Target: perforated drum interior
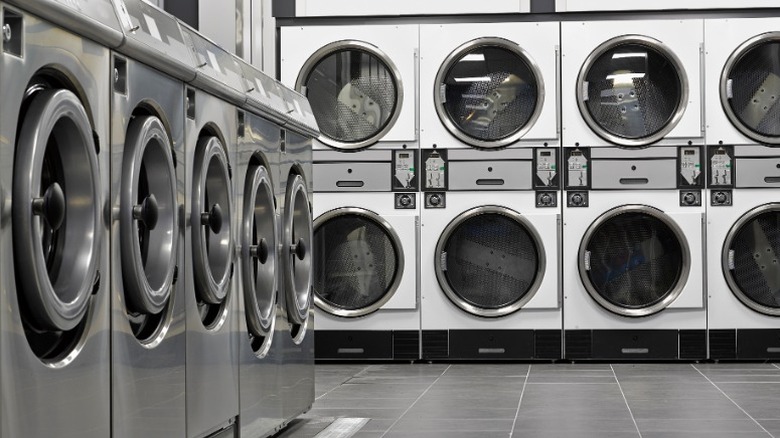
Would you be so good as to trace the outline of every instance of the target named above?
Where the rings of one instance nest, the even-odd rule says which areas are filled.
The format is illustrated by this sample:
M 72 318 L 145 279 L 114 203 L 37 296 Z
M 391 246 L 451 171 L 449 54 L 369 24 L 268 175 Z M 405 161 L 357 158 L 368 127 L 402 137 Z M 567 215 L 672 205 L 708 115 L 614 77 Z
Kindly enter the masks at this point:
M 435 255 L 436 274 L 440 285 L 450 300 L 460 308 L 474 315 L 489 317 L 503 316 L 519 309 L 533 297 L 541 282 L 545 265 L 545 256 L 539 238 L 531 224 L 518 213 L 503 207 L 485 206 L 470 210 L 460 215 L 446 227 L 438 242 Z
M 395 292 L 402 276 L 404 260 L 401 243 L 396 233 L 386 221 L 374 213 L 360 208 L 342 208 L 324 214 L 315 221 L 314 242 L 315 257 L 313 290 L 315 295 L 315 303 L 326 312 L 340 316 L 361 316 L 377 310 L 390 299 Z
M 327 45 L 311 56 L 302 69 L 296 87 L 308 98 L 322 134 L 322 141 L 333 147 L 341 149 L 357 149 L 375 143 L 390 129 L 398 116 L 403 96 L 400 74 L 389 58 L 373 45 L 356 41 L 341 41 Z
M 438 73 L 434 98 L 438 115 L 447 129 L 454 135 L 469 144 L 479 147 L 501 147 L 516 141 L 530 129 L 538 116 L 542 105 L 544 90 L 540 72 L 528 55 L 516 43 L 500 38 L 482 38 L 467 43 L 455 50 L 444 62 Z
M 768 204 L 750 211 L 737 222 L 728 235 L 724 247 L 723 262 L 724 274 L 733 293 L 750 308 L 762 313 L 776 316 L 780 315 L 780 263 L 777 258 L 780 253 L 780 204 Z
M 780 143 L 780 81 L 780 32 L 773 32 L 754 37 L 739 47 L 731 56 L 727 62 L 722 75 L 721 86 L 721 101 L 727 115 L 735 126 L 748 137 L 763 143 L 776 144 Z
M 609 211 L 597 219 L 584 235 L 580 250 L 580 273 L 583 282 L 591 296 L 601 305 L 612 312 L 626 316 L 644 316 L 660 311 L 670 304 L 681 292 L 687 278 L 690 265 L 689 252 L 686 240 L 677 226 L 668 216 L 658 210 L 644 206 L 623 206 Z
M 672 130 L 681 117 L 688 99 L 688 86 L 685 72 L 677 57 L 659 41 L 644 36 L 623 36 L 608 41 L 601 45 L 586 59 L 578 79 L 578 103 L 584 119 L 595 133 L 613 143 L 625 146 L 642 146 L 656 142 Z

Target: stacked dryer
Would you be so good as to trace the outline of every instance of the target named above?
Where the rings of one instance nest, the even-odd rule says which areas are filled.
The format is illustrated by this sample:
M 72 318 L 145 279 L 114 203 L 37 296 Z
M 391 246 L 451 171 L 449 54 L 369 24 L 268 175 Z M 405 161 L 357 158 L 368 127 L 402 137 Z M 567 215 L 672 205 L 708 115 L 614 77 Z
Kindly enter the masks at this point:
M 314 145 L 314 177 L 315 206 L 313 288 L 317 316 L 316 357 L 320 359 L 418 359 L 420 322 L 417 287 L 418 216 L 419 211 L 417 167 L 418 150 L 415 107 L 418 34 L 418 25 L 371 26 L 283 28 L 281 34 L 282 80 L 307 96 L 322 133 Z
M 109 306 L 110 278 L 108 228 L 104 216 L 109 195 L 109 48 L 121 44 L 122 34 L 110 1 L 90 2 L 77 10 L 68 3 L 30 0 L 0 4 L 3 33 L 0 74 L 3 108 L 0 118 L 0 265 L 0 389 L 0 436 L 87 436 L 102 437 L 110 435 L 110 355 Z M 79 29 L 80 35 L 59 27 L 66 25 Z
M 568 22 L 562 24 L 563 63 L 564 189 L 564 242 L 563 257 L 565 353 L 566 359 L 705 359 L 706 316 L 703 276 L 703 221 L 705 209 L 702 200 L 704 148 L 701 77 L 703 20 Z
M 707 227 L 709 346 L 710 358 L 764 360 L 780 357 L 780 220 L 780 206 L 777 195 L 780 184 L 780 161 L 777 147 L 780 143 L 780 22 L 777 18 L 731 19 L 709 20 L 705 21 L 706 56 L 707 124 L 708 201 L 710 205 Z
M 422 358 L 459 360 L 560 359 L 562 310 L 560 300 L 559 277 L 560 215 L 558 162 L 560 142 L 558 108 L 559 23 L 514 23 L 510 24 L 468 24 L 422 25 L 420 32 L 420 129 L 422 178 L 421 279 Z

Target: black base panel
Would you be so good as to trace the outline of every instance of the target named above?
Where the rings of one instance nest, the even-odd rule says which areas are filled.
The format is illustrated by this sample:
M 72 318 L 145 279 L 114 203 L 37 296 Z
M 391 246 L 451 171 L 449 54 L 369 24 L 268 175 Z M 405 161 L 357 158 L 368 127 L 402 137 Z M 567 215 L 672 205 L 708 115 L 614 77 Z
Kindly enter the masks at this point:
M 529 330 L 442 330 L 438 331 L 423 331 L 423 360 L 488 360 L 492 361 L 509 360 L 556 360 L 561 358 L 561 332 L 557 330 L 543 330 L 539 331 Z
M 315 359 L 320 360 L 419 360 L 419 331 L 401 331 L 315 330 Z
M 572 360 L 700 360 L 706 359 L 706 336 L 703 330 L 571 330 L 565 332 L 565 359 Z
M 726 330 L 711 330 L 709 334 L 710 344 L 710 357 L 714 360 L 771 360 L 780 359 L 780 329 L 728 329 Z

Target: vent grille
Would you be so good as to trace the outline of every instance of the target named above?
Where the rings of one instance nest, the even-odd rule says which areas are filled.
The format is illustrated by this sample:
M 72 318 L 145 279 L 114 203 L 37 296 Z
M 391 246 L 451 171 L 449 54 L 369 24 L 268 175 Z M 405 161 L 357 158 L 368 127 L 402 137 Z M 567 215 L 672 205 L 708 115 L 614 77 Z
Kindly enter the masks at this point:
M 562 358 L 562 350 L 561 346 L 562 340 L 562 335 L 560 330 L 539 330 L 535 332 L 535 351 L 534 356 L 538 359 L 547 359 L 556 360 Z
M 423 359 L 445 359 L 449 357 L 448 346 L 448 333 L 445 329 L 438 331 L 423 331 L 422 335 L 423 349 L 422 353 Z
M 577 330 L 573 331 L 565 331 L 565 359 L 588 359 L 592 357 L 592 332 L 588 330 Z
M 393 331 L 393 358 L 399 360 L 418 360 L 420 357 L 420 335 L 418 331 Z
M 681 330 L 679 333 L 679 359 L 706 359 L 706 330 Z

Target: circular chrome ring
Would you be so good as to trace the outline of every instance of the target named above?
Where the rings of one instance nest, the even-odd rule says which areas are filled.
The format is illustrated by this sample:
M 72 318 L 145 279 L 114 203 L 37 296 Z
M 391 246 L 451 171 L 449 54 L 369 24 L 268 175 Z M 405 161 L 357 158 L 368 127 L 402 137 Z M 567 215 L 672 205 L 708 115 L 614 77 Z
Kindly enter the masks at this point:
M 506 207 L 490 205 L 473 208 L 462 213 L 453 219 L 445 228 L 439 238 L 434 255 L 434 264 L 436 276 L 440 286 L 450 301 L 465 312 L 482 317 L 499 317 L 507 315 L 519 310 L 535 296 L 542 283 L 546 268 L 546 257 L 542 241 L 537 231 L 529 221 L 519 213 Z M 463 300 L 450 285 L 441 262 L 441 256 L 452 234 L 462 223 L 471 218 L 483 214 L 497 214 L 502 215 L 514 221 L 527 231 L 536 247 L 538 256 L 537 270 L 535 274 L 533 283 L 529 286 L 528 291 L 517 301 L 498 309 L 488 309 L 476 306 Z
M 687 106 L 689 94 L 689 86 L 686 72 L 679 58 L 660 41 L 651 37 L 640 35 L 623 35 L 609 40 L 599 45 L 586 59 L 582 66 L 577 78 L 577 84 L 576 95 L 578 108 L 587 125 L 598 135 L 604 139 L 617 145 L 629 147 L 640 147 L 652 144 L 660 140 L 673 130 L 683 116 Z M 645 137 L 634 139 L 630 139 L 612 134 L 602 127 L 593 117 L 586 106 L 585 93 L 585 80 L 588 72 L 601 55 L 613 48 L 627 44 L 636 44 L 649 47 L 661 54 L 669 61 L 678 73 L 681 93 L 677 109 L 665 127 L 654 134 Z
M 367 315 L 379 309 L 391 299 L 398 289 L 404 273 L 404 260 L 403 247 L 400 238 L 390 223 L 379 215 L 369 210 L 356 207 L 345 207 L 335 209 L 327 212 L 318 217 L 314 222 L 314 234 L 320 226 L 333 219 L 344 216 L 358 216 L 363 217 L 377 224 L 387 235 L 393 247 L 397 262 L 396 271 L 392 281 L 382 297 L 377 301 L 368 306 L 358 309 L 345 309 L 324 301 L 315 291 L 314 296 L 315 305 L 329 314 L 342 317 L 357 317 Z
M 581 280 L 590 296 L 600 305 L 610 311 L 621 316 L 636 317 L 648 316 L 659 312 L 669 306 L 682 292 L 687 282 L 691 266 L 691 258 L 689 246 L 684 234 L 677 224 L 667 215 L 657 208 L 644 205 L 621 205 L 605 212 L 592 223 L 583 236 L 578 253 L 578 268 Z M 589 278 L 585 262 L 586 258 L 587 246 L 590 242 L 593 235 L 604 223 L 622 214 L 639 213 L 654 217 L 670 228 L 682 248 L 682 266 L 680 276 L 674 288 L 660 301 L 653 305 L 640 308 L 629 308 L 613 304 L 604 298 L 595 288 Z
M 71 331 L 81 322 L 87 312 L 99 263 L 102 232 L 100 175 L 92 128 L 87 113 L 76 95 L 66 90 L 43 90 L 33 97 L 19 133 L 14 167 L 13 206 L 14 247 L 20 291 L 31 311 L 32 319 L 40 330 Z M 61 207 L 61 229 L 49 232 L 45 220 L 34 212 L 35 200 L 42 200 L 47 187 L 43 187 L 44 166 L 53 165 L 46 160 L 48 149 L 58 158 L 64 195 Z M 50 255 L 48 262 L 41 243 L 46 233 L 56 234 L 56 253 Z M 48 141 L 54 136 L 55 142 Z
M 721 105 L 725 113 L 734 126 L 743 134 L 749 138 L 762 143 L 775 145 L 780 144 L 780 136 L 774 137 L 761 134 L 753 130 L 744 124 L 732 109 L 729 103 L 730 99 L 728 95 L 728 86 L 729 76 L 736 63 L 741 60 L 744 55 L 755 47 L 768 42 L 775 42 L 780 43 L 780 31 L 775 31 L 757 35 L 747 40 L 736 49 L 734 51 L 727 60 L 721 73 L 720 92 Z
M 735 222 L 727 234 L 723 244 L 721 260 L 723 274 L 726 281 L 733 294 L 745 305 L 753 310 L 766 315 L 775 316 L 780 316 L 780 308 L 776 308 L 765 306 L 756 302 L 747 296 L 740 288 L 733 276 L 732 271 L 729 267 L 729 252 L 736 236 L 745 224 L 760 215 L 767 212 L 780 212 L 780 203 L 771 203 L 758 206 L 748 211 Z
M 387 132 L 391 130 L 400 114 L 403 104 L 404 90 L 400 72 L 388 55 L 374 45 L 363 41 L 353 40 L 341 40 L 325 45 L 312 54 L 303 65 L 295 84 L 295 89 L 305 95 L 307 94 L 303 88 L 313 68 L 325 57 L 336 52 L 353 50 L 367 53 L 383 62 L 392 75 L 396 86 L 396 95 L 395 110 L 386 123 L 384 127 L 369 138 L 358 142 L 343 142 L 333 139 L 322 133 L 319 138 L 321 142 L 336 149 L 347 150 L 355 150 L 367 147 L 379 141 Z
M 122 267 L 128 305 L 136 311 L 151 314 L 159 314 L 168 302 L 176 264 L 176 251 L 178 239 L 177 198 L 176 178 L 170 140 L 161 121 L 155 116 L 135 117 L 129 125 L 125 144 L 120 213 Z M 149 197 L 156 200 L 154 225 L 151 230 L 137 217 L 140 206 L 139 192 L 142 182 L 147 188 Z M 146 234 L 146 256 L 142 255 L 139 233 L 144 229 Z M 143 166 L 146 175 L 140 175 Z
M 541 114 L 545 96 L 544 83 L 540 68 L 527 51 L 512 41 L 498 37 L 483 37 L 464 43 L 447 56 L 443 62 L 436 76 L 434 86 L 434 104 L 438 117 L 447 130 L 458 139 L 472 146 L 486 149 L 503 147 L 514 143 L 523 137 L 534 125 Z M 448 116 L 439 89 L 449 71 L 458 60 L 469 52 L 478 47 L 497 47 L 511 52 L 526 62 L 534 75 L 538 86 L 538 91 L 534 111 L 525 125 L 521 127 L 518 131 L 507 137 L 492 141 L 481 140 L 468 135 L 459 128 Z
M 231 265 L 233 261 L 233 239 L 231 230 L 232 216 L 232 192 L 228 167 L 229 160 L 219 138 L 213 137 L 202 137 L 198 142 L 193 168 L 192 207 L 192 254 L 194 266 L 195 286 L 199 296 L 204 302 L 214 305 L 221 304 L 227 297 L 231 273 Z M 221 211 L 221 226 L 216 230 L 204 223 L 204 215 L 212 213 L 217 204 Z
M 308 318 L 311 301 L 311 288 L 313 280 L 312 275 L 311 246 L 313 239 L 312 220 L 306 186 L 303 177 L 299 175 L 291 176 L 288 180 L 285 205 L 286 207 L 284 229 L 284 237 L 282 249 L 284 255 L 285 271 L 285 286 L 288 314 L 294 324 L 304 324 Z
M 275 319 L 276 297 L 278 285 L 276 268 L 278 255 L 277 249 L 277 221 L 270 175 L 263 165 L 254 165 L 248 170 L 244 190 L 244 211 L 242 223 L 242 240 L 241 245 L 242 275 L 246 316 L 249 330 L 254 336 L 267 337 L 273 332 Z M 258 292 L 270 297 L 265 303 L 258 299 Z M 255 246 L 255 238 L 263 243 Z M 258 268 L 255 276 L 255 267 Z M 265 251 L 264 255 L 259 253 Z

